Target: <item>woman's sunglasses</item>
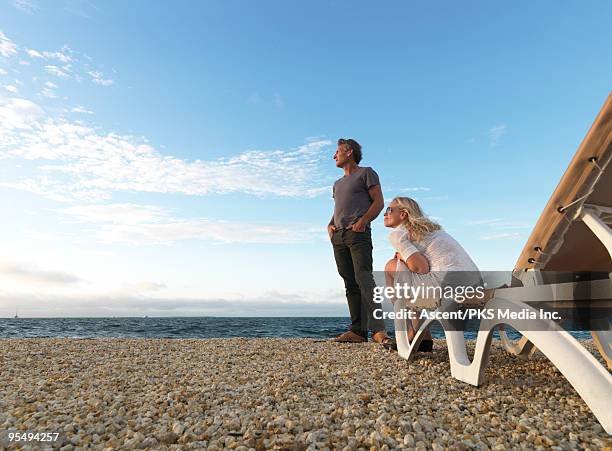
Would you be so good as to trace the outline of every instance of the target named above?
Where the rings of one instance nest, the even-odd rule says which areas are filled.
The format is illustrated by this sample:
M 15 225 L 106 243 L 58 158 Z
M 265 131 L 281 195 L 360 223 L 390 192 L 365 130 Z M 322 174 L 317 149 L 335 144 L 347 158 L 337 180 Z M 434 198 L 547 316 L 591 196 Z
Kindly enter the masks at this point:
M 387 215 L 393 212 L 394 211 L 393 207 L 390 207 L 390 206 L 386 208 L 384 215 Z

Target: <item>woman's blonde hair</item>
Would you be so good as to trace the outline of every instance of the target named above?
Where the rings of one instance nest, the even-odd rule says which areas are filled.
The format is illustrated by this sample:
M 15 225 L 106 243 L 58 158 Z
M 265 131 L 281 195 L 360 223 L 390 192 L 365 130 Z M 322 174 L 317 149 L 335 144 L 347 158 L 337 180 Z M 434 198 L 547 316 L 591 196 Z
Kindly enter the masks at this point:
M 402 219 L 402 222 L 411 233 L 413 239 L 417 241 L 421 240 L 425 234 L 435 231 L 441 230 L 441 226 L 425 216 L 420 206 L 414 199 L 407 197 L 395 197 L 392 201 L 392 203 L 396 203 L 400 212 L 405 212 L 408 218 Z

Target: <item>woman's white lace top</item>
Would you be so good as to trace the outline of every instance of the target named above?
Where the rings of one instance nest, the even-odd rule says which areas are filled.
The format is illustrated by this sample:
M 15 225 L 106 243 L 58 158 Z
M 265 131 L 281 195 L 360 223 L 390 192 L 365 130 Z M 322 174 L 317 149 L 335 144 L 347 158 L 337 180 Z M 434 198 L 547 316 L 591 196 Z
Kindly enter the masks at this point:
M 434 231 L 426 234 L 418 241 L 411 241 L 409 233 L 405 226 L 401 225 L 392 231 L 388 237 L 392 245 L 400 254 L 405 262 L 414 252 L 419 252 L 426 257 L 429 263 L 431 272 L 444 271 L 479 271 L 476 265 L 461 245 L 451 236 L 443 230 Z

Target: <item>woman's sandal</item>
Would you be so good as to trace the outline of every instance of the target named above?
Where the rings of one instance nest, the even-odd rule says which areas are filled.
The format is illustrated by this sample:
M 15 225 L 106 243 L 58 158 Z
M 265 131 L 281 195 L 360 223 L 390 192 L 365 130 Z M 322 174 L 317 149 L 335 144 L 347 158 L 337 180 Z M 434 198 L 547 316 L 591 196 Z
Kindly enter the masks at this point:
M 425 339 L 421 341 L 417 350 L 419 352 L 426 352 L 430 353 L 433 352 L 433 340 L 429 339 Z
M 396 341 L 392 338 L 390 338 L 382 344 L 385 349 L 391 351 L 396 351 L 398 350 Z
M 372 340 L 382 345 L 385 349 L 389 350 L 393 350 L 397 351 L 397 345 L 394 339 L 390 337 L 384 332 L 377 332 L 372 335 Z
M 417 352 L 433 353 L 433 340 L 429 339 L 425 339 L 420 342 Z M 389 337 L 385 337 L 381 343 L 385 349 L 390 350 L 397 351 L 397 344 L 395 339 Z

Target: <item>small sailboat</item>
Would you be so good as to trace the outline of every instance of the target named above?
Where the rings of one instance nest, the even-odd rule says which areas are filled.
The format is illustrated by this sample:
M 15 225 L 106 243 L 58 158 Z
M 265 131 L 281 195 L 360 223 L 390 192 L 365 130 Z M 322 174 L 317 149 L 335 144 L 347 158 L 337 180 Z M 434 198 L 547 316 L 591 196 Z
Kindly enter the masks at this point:
M 19 318 L 17 309 L 16 308 L 16 312 L 14 316 L 14 319 L 18 319 Z

